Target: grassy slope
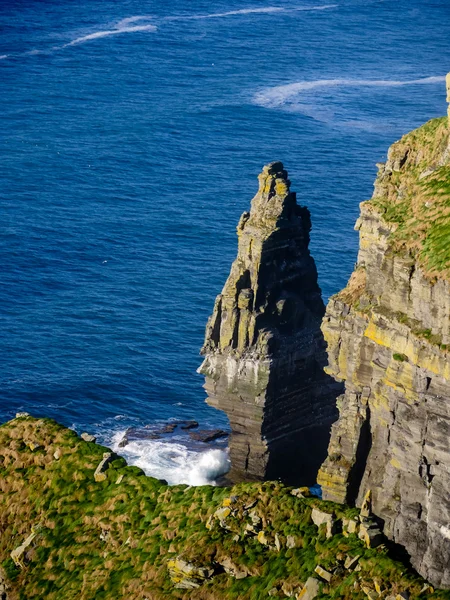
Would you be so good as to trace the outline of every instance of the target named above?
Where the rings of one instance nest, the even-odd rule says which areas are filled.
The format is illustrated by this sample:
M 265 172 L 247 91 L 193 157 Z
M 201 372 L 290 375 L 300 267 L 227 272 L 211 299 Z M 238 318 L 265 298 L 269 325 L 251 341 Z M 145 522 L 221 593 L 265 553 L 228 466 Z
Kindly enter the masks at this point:
M 373 577 L 377 578 L 383 588 L 392 592 L 409 589 L 415 599 L 424 582 L 403 564 L 390 559 L 386 548 L 367 550 L 355 534 L 347 538 L 339 534 L 328 540 L 310 521 L 312 505 L 331 506 L 316 499 L 300 499 L 291 495 L 290 489 L 275 482 L 260 484 L 242 484 L 232 488 L 167 486 L 157 480 L 144 476 L 138 468 L 128 467 L 123 459 L 117 459 L 108 468 L 106 481 L 95 483 L 93 474 L 106 448 L 82 440 L 73 432 L 50 420 L 24 417 L 12 421 L 0 427 L 0 561 L 11 585 L 10 596 L 11 600 L 128 599 L 192 598 L 199 599 L 226 598 L 253 599 L 266 598 L 269 589 L 284 584 L 297 587 L 311 575 L 317 563 L 328 569 L 336 564 L 338 554 L 362 555 L 360 572 L 335 575 L 331 585 L 323 588 L 321 598 L 367 598 L 362 591 L 355 591 L 353 584 L 359 579 L 373 586 Z M 168 574 L 167 561 L 180 554 L 200 565 L 213 565 L 227 557 L 250 571 L 250 576 L 238 581 L 222 571 L 195 591 L 175 590 Z M 243 536 L 245 523 L 250 522 L 242 507 L 257 500 L 255 511 L 262 519 L 267 538 L 273 541 L 276 531 L 284 544 L 287 535 L 294 535 L 298 548 L 277 550 L 264 547 L 254 536 Z M 209 531 L 205 526 L 207 519 L 231 493 L 237 496 L 238 515 L 228 519 L 229 532 L 216 525 Z M 27 566 L 22 570 L 15 569 L 9 553 L 20 545 L 36 524 L 42 525 L 39 536 L 32 545 Z M 338 515 L 354 515 L 355 509 L 332 505 Z M 422 597 L 450 600 L 450 592 L 436 592 Z M 25 444 L 31 440 L 41 447 L 33 451 Z M 62 454 L 58 460 L 53 457 L 57 449 Z M 115 483 L 122 473 L 122 483 Z M 240 540 L 232 541 L 237 533 Z
M 379 194 L 365 204 L 380 214 L 393 230 L 390 240 L 393 250 L 399 252 L 405 251 L 415 258 L 426 273 L 432 277 L 450 278 L 450 151 L 448 118 L 442 117 L 431 121 L 404 136 L 390 148 L 389 157 L 396 169 L 386 174 L 382 168 L 377 179 Z

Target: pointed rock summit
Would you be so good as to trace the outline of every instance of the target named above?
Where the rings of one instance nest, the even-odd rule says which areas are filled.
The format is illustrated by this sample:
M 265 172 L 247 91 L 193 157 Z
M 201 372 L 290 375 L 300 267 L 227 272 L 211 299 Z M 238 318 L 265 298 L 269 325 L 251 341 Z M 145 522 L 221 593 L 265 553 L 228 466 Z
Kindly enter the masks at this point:
M 326 360 L 325 347 L 320 329 L 324 306 L 317 280 L 317 269 L 308 249 L 311 224 L 309 209 L 297 205 L 295 193 L 290 191 L 290 181 L 281 161 L 265 165 L 259 177 L 259 189 L 251 204 L 251 210 L 241 216 L 238 226 L 238 254 L 221 294 L 217 297 L 212 314 L 207 324 L 205 341 L 202 351 L 205 359 L 199 370 L 206 378 L 205 387 L 209 404 L 227 413 L 231 425 L 230 452 L 232 466 L 229 476 L 234 481 L 280 477 L 296 483 L 313 483 L 320 463 L 325 455 L 330 426 L 335 417 L 335 400 L 339 386 L 322 371 Z

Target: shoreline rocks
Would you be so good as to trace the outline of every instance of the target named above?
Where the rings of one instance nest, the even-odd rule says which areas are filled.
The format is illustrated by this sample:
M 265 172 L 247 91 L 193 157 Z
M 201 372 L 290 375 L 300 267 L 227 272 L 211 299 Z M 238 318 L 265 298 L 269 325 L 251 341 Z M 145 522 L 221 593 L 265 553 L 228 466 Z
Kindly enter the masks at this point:
M 149 440 L 161 440 L 170 441 L 174 434 L 178 437 L 184 436 L 187 443 L 194 442 L 202 442 L 206 444 L 210 444 L 219 440 L 224 440 L 228 437 L 229 432 L 219 429 L 206 429 L 198 430 L 199 422 L 192 420 L 179 420 L 160 425 L 149 425 L 142 427 L 129 427 L 118 444 L 118 448 L 124 448 L 133 442 L 137 442 Z

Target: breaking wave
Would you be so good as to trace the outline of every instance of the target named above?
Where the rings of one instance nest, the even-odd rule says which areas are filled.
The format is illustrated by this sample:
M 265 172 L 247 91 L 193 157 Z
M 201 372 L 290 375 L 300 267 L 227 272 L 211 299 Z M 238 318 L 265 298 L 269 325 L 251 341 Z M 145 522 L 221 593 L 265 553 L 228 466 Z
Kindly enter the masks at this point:
M 328 79 L 312 81 L 305 81 L 283 85 L 265 89 L 258 92 L 253 96 L 253 102 L 258 105 L 267 108 L 291 107 L 301 100 L 302 93 L 321 88 L 344 87 L 397 87 L 402 86 L 432 84 L 444 81 L 445 76 L 432 76 L 419 79 L 402 81 L 400 80 L 376 80 L 354 79 L 341 78 L 337 79 Z
M 160 479 L 165 479 L 170 485 L 179 484 L 185 484 L 193 486 L 208 485 L 214 485 L 219 477 L 227 473 L 230 467 L 230 463 L 227 450 L 209 449 L 205 451 L 197 451 L 190 449 L 183 444 L 165 441 L 147 440 L 132 441 L 123 448 L 118 446 L 126 431 L 121 431 L 114 434 L 112 441 L 112 449 L 126 459 L 128 463 L 142 468 L 147 475 Z

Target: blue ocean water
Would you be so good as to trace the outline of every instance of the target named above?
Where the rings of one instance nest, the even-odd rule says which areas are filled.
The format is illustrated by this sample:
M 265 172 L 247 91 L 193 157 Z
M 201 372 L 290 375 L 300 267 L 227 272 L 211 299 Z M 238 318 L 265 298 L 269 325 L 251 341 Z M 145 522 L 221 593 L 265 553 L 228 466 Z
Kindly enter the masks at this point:
M 283 160 L 299 198 L 312 212 L 313 227 L 311 248 L 318 266 L 321 287 L 326 298 L 344 285 L 356 260 L 357 236 L 353 229 L 359 202 L 371 196 L 376 162 L 384 159 L 388 145 L 407 131 L 446 111 L 443 77 L 450 68 L 450 6 L 447 0 L 219 0 L 121 0 L 27 0 L 0 2 L 1 160 L 0 201 L 2 216 L 0 247 L 0 420 L 11 418 L 19 409 L 54 418 L 67 425 L 97 433 L 107 443 L 130 425 L 154 423 L 172 418 L 195 418 L 204 426 L 226 426 L 226 417 L 205 405 L 201 377 L 196 374 L 206 321 L 236 253 L 235 225 L 257 189 L 257 175 L 265 162 Z M 191 457 L 181 445 L 168 459 L 183 464 Z M 160 448 L 146 448 L 148 463 L 161 461 Z

